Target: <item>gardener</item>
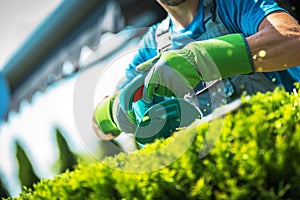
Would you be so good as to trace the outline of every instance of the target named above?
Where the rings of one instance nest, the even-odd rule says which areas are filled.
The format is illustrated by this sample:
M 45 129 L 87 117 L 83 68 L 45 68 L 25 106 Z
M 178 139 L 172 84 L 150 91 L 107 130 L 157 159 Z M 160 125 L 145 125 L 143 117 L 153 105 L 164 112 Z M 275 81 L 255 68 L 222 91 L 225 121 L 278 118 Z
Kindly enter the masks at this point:
M 151 99 L 153 95 L 182 97 L 193 90 L 197 96 L 200 109 L 204 115 L 208 114 L 221 103 L 214 103 L 214 98 L 225 100 L 227 103 L 239 97 L 242 93 L 253 94 L 259 91 L 262 92 L 271 91 L 277 86 L 281 85 L 288 91 L 292 91 L 294 82 L 300 81 L 300 67 L 295 67 L 300 64 L 299 52 L 300 46 L 300 28 L 296 20 L 272 0 L 233 0 L 229 1 L 223 0 L 156 0 L 168 13 L 167 18 L 160 23 L 152 26 L 140 42 L 139 50 L 126 70 L 127 84 L 139 73 L 148 72 L 144 85 L 147 99 Z M 102 119 L 97 114 L 97 108 L 95 113 L 96 121 L 95 126 L 99 136 L 104 139 L 113 139 L 117 134 L 107 134 L 104 138 L 99 131 L 99 123 Z M 134 124 L 128 122 L 125 126 L 121 125 L 121 131 L 129 132 L 134 131 Z M 126 118 L 124 113 L 119 112 L 116 118 L 121 118 L 122 124 Z

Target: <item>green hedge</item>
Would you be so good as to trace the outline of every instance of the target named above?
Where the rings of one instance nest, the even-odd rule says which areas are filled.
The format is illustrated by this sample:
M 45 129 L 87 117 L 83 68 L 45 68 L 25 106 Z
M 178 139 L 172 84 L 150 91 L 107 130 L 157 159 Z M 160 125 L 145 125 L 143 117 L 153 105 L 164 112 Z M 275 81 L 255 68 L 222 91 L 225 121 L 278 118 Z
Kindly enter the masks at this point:
M 195 123 L 187 128 L 177 132 L 173 137 L 148 145 L 143 149 L 129 154 L 121 153 L 113 157 L 107 157 L 100 162 L 89 164 L 79 164 L 74 171 L 62 174 L 51 180 L 43 180 L 34 186 L 34 189 L 25 189 L 17 199 L 145 199 L 284 199 L 288 198 L 295 199 L 300 199 L 300 94 L 296 92 L 290 94 L 277 88 L 273 93 L 258 94 L 250 98 L 242 97 L 243 107 L 235 112 L 207 123 Z M 209 146 L 214 144 L 214 137 L 217 137 L 216 143 L 206 157 L 200 158 L 199 153 L 204 142 Z M 217 134 L 210 137 L 206 134 Z

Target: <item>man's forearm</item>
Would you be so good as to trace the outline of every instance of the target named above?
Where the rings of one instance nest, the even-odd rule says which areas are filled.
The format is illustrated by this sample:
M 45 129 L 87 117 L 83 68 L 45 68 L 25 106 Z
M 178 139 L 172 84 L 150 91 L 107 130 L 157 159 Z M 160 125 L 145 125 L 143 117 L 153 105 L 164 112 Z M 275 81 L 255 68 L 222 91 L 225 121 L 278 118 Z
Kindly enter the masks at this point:
M 255 71 L 260 72 L 278 71 L 300 65 L 300 27 L 297 22 L 291 16 L 286 13 L 282 12 L 276 12 L 267 16 L 261 23 L 259 27 L 259 31 L 254 35 L 247 38 L 251 53 L 253 57 L 253 60 Z

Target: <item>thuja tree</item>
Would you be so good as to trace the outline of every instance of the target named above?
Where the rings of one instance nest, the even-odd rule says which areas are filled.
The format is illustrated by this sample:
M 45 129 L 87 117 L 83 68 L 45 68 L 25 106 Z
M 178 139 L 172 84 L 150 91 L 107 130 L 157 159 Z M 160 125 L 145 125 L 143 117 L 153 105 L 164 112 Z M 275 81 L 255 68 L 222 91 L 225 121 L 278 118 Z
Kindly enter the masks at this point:
M 3 181 L 2 176 L 0 176 L 0 198 L 5 198 L 9 197 L 9 193 L 6 186 L 5 185 L 5 181 Z M 0 173 L 0 175 L 2 175 L 2 173 Z
M 22 146 L 19 141 L 17 141 L 15 142 L 16 148 L 16 156 L 18 163 L 19 168 L 18 173 L 18 174 L 22 187 L 32 187 L 34 183 L 38 182 L 40 180 L 38 176 L 36 174 L 32 164 L 30 160 Z
M 72 152 L 68 143 L 66 139 L 58 128 L 55 129 L 56 141 L 59 152 L 59 157 L 57 163 L 55 163 L 59 165 L 59 173 L 65 172 L 67 170 L 73 170 L 75 165 L 77 164 L 77 156 Z

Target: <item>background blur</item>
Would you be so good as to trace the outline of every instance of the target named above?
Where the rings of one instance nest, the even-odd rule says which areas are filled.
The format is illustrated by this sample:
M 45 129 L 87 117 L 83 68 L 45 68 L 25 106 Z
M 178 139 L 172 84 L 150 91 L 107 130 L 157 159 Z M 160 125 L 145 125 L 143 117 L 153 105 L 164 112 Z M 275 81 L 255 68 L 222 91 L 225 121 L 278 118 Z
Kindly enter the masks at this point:
M 51 137 L 53 131 L 53 126 L 56 122 L 51 120 L 55 114 L 50 112 L 57 110 L 49 107 L 60 106 L 62 110 L 68 108 L 62 104 L 48 103 L 57 99 L 55 96 L 62 96 L 60 93 L 63 89 L 64 93 L 70 91 L 69 97 L 72 91 L 65 90 L 66 86 L 55 92 L 48 92 L 40 96 L 40 100 L 33 100 L 33 104 L 24 103 L 28 105 L 23 105 L 19 114 L 14 114 L 11 119 L 0 127 L 0 169 L 1 177 L 8 191 L 14 196 L 18 194 L 21 189 L 17 174 L 18 168 L 15 155 L 16 151 L 14 144 L 15 140 L 21 141 L 28 154 L 36 166 L 37 174 L 43 177 L 51 177 L 53 174 L 47 165 L 54 162 L 56 158 L 53 152 L 57 152 L 51 142 L 55 141 L 55 137 Z M 39 23 L 43 21 L 47 15 L 62 2 L 59 0 L 28 0 L 24 1 L 16 0 L 0 0 L 0 25 L 1 29 L 0 46 L 0 69 L 4 65 L 13 54 L 24 42 Z M 71 99 L 61 98 L 66 102 Z M 58 122 L 61 119 L 56 118 Z M 42 117 L 40 113 L 44 113 Z
M 60 0 L 45 0 L 41 1 L 37 0 L 28 0 L 24 1 L 16 0 L 0 0 L 0 23 L 1 31 L 0 44 L 1 42 L 0 51 L 0 66 L 1 68 L 8 59 L 19 46 L 29 35 L 40 22 L 62 1 Z

